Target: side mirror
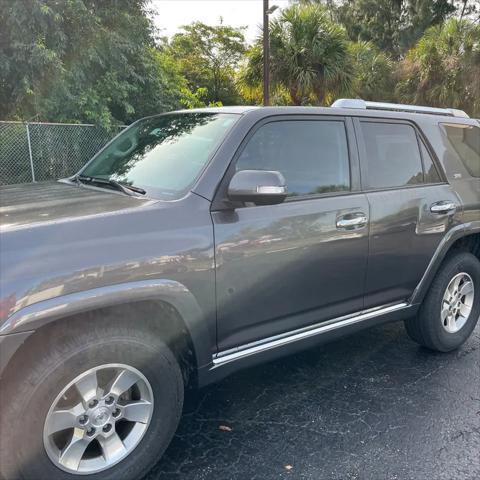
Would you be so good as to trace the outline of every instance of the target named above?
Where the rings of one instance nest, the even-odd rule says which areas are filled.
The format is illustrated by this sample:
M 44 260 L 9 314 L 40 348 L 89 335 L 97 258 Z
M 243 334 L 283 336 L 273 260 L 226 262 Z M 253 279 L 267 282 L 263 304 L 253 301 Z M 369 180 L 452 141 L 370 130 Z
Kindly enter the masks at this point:
M 228 198 L 233 201 L 247 202 L 251 202 L 257 205 L 270 205 L 282 203 L 287 196 L 287 189 L 283 175 L 277 171 L 249 170 L 243 170 L 235 173 L 230 182 L 228 189 Z

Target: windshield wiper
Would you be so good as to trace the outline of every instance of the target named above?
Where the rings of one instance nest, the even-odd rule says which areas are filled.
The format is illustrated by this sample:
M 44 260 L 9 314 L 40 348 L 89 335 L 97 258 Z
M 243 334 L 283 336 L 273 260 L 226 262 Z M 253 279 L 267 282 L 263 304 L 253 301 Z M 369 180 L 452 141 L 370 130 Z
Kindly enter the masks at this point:
M 75 182 L 88 183 L 94 183 L 104 185 L 109 185 L 126 194 L 132 196 L 138 194 L 145 195 L 146 191 L 139 187 L 134 186 L 112 179 L 106 179 L 98 177 L 94 177 L 83 175 L 78 175 L 74 177 Z
M 113 179 L 109 179 L 108 181 L 110 185 L 112 185 L 126 193 L 131 195 L 132 193 L 133 192 L 138 194 L 145 195 L 146 191 L 143 189 L 139 187 L 133 186 Z

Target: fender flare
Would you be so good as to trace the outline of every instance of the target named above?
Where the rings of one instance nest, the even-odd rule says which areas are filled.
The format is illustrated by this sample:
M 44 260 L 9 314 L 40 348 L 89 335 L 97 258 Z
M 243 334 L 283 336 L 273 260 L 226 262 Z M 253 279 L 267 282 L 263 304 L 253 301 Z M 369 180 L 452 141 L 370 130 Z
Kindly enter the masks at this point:
M 458 225 L 449 230 L 443 238 L 430 261 L 425 272 L 410 298 L 409 303 L 414 304 L 418 304 L 422 302 L 440 266 L 451 247 L 456 241 L 471 234 L 480 233 L 480 221 L 473 221 L 468 223 Z
M 132 302 L 151 300 L 162 301 L 169 304 L 176 309 L 184 322 L 192 340 L 195 357 L 198 369 L 212 362 L 212 343 L 205 316 L 192 293 L 183 284 L 171 280 L 161 279 L 157 280 L 140 281 L 111 285 L 78 292 L 49 299 L 29 305 L 12 314 L 3 324 L 0 328 L 0 335 L 6 335 L 23 332 L 31 332 L 45 325 L 61 318 L 101 308 L 106 308 Z

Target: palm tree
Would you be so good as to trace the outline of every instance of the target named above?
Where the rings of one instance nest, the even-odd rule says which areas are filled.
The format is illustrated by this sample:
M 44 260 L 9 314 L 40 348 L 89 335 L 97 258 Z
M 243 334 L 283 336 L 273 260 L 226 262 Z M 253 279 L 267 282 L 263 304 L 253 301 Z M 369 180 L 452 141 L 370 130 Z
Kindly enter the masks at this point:
M 282 11 L 280 17 L 270 22 L 271 78 L 274 102 L 276 94 L 281 96 L 288 91 L 289 102 L 296 105 L 309 104 L 328 104 L 337 96 L 349 92 L 352 84 L 353 69 L 347 36 L 343 27 L 333 22 L 323 6 L 315 4 L 295 4 Z M 247 62 L 241 74 L 240 81 L 242 91 L 258 92 L 258 87 L 262 78 L 263 53 L 260 37 L 247 56 Z
M 349 47 L 353 60 L 354 69 L 355 73 L 352 88 L 354 95 L 365 100 L 382 101 L 394 101 L 394 93 L 393 62 L 386 53 L 382 51 L 371 42 L 360 41 L 355 43 L 351 43 Z
M 414 48 L 409 51 L 405 59 L 400 65 L 397 73 L 399 78 L 397 93 L 400 99 L 414 103 L 443 107 L 451 107 L 463 109 L 476 116 L 480 115 L 480 26 L 468 20 L 449 19 L 445 24 L 433 27 L 427 30 Z

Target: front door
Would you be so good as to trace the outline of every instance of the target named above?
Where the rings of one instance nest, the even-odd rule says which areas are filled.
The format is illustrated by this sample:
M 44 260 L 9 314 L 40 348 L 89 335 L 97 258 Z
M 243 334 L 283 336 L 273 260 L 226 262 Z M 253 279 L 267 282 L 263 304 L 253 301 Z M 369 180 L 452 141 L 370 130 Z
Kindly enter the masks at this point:
M 247 138 L 235 160 L 235 171 L 249 169 L 278 170 L 284 175 L 289 193 L 287 200 L 280 205 L 266 206 L 245 205 L 234 210 L 211 212 L 214 224 L 217 292 L 217 318 L 218 346 L 220 351 L 362 310 L 366 264 L 368 252 L 368 203 L 365 195 L 359 192 L 359 170 L 356 152 L 349 144 L 347 134 L 352 128 L 345 119 L 334 117 L 324 120 L 313 117 L 283 117 L 262 122 Z

